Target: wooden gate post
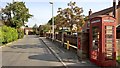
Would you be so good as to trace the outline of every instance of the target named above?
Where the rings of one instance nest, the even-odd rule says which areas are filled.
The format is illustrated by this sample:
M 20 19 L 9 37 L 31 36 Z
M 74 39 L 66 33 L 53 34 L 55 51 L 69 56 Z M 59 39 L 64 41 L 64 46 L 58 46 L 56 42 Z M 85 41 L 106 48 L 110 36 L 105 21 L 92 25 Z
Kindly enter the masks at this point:
M 69 45 L 70 47 L 69 41 L 67 41 L 67 50 L 69 50 Z

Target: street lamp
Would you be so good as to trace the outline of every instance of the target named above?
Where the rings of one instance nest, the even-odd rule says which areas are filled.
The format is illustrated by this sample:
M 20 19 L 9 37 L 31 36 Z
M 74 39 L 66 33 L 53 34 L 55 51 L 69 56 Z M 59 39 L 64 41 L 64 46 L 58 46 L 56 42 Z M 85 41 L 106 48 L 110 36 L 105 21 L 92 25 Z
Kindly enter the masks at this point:
M 52 6 L 52 40 L 54 40 L 54 22 L 53 11 L 53 2 L 49 2 Z

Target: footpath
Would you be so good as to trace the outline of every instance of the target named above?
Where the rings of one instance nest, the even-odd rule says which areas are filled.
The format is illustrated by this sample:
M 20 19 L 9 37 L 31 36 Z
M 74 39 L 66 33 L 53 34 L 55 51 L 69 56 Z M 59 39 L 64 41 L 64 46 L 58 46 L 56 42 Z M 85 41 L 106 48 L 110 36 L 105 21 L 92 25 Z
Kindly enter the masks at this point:
M 88 67 L 97 68 L 101 68 L 99 67 L 98 67 L 94 64 L 89 61 L 90 60 L 85 60 L 84 64 L 83 62 L 82 64 L 80 60 L 79 62 L 76 52 L 65 49 L 61 44 L 55 41 L 49 40 L 51 39 L 47 39 L 44 37 L 40 37 L 40 41 L 41 39 L 45 45 L 53 52 L 56 57 L 57 58 L 61 61 L 59 62 L 62 62 L 64 66 L 69 67 L 67 68 L 74 67 L 85 67 L 90 68 Z

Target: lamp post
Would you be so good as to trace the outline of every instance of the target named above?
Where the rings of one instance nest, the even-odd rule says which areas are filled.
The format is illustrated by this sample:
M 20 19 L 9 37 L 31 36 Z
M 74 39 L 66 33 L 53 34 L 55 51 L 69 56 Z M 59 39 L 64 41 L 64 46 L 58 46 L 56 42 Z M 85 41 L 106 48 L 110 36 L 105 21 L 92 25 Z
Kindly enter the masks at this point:
M 52 6 L 52 40 L 54 40 L 54 22 L 53 11 L 53 2 L 49 2 Z

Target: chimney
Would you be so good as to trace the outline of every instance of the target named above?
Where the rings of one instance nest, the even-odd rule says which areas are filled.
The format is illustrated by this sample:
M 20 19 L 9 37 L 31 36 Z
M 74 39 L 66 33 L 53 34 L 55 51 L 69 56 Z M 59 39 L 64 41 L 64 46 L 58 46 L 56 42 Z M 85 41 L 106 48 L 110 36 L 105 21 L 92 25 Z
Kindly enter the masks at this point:
M 113 0 L 113 16 L 115 19 L 116 15 L 116 0 Z
M 89 17 L 92 13 L 92 10 L 90 8 L 89 13 Z
M 118 0 L 118 6 L 120 6 L 120 0 Z

